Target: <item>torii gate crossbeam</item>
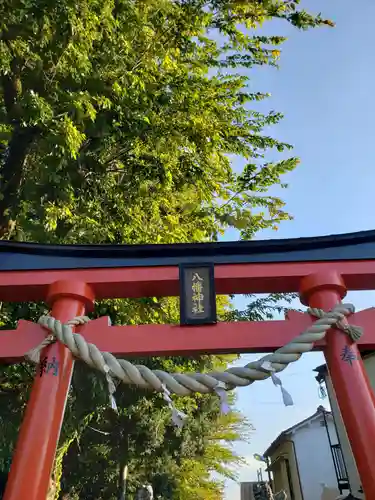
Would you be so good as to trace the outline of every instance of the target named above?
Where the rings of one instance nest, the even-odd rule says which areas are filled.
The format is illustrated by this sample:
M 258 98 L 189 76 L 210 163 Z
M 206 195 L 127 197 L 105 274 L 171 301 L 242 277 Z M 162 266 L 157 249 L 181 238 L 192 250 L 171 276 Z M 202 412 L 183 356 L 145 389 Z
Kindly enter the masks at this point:
M 217 294 L 284 292 L 300 291 L 302 303 L 328 310 L 344 297 L 346 290 L 365 290 L 375 288 L 375 231 L 329 237 L 282 240 L 176 245 L 118 246 L 53 246 L 5 242 L 0 242 L 0 301 L 31 301 L 44 300 L 52 305 L 52 315 L 63 322 L 92 308 L 94 299 L 179 295 L 179 265 L 184 263 L 195 264 L 209 263 L 215 265 L 215 284 Z M 253 323 L 236 323 L 199 326 L 149 325 L 110 327 L 106 318 L 93 321 L 80 330 L 87 340 L 117 355 L 135 356 L 237 352 L 262 352 L 276 349 L 286 343 L 311 324 L 312 318 L 295 312 L 289 315 L 289 320 Z M 46 349 L 46 355 L 58 362 L 58 372 L 36 377 L 13 459 L 5 500 L 45 500 L 73 368 L 73 358 L 64 346 L 55 344 Z M 365 334 L 357 345 L 353 345 L 348 337 L 336 330 L 329 332 L 326 340 L 315 347 L 324 351 L 342 415 L 349 437 L 366 496 L 370 500 L 375 496 L 375 400 L 358 351 L 375 350 L 374 309 L 354 314 L 349 321 L 365 328 Z M 21 320 L 16 331 L 0 331 L 0 358 L 11 363 L 20 360 L 26 351 L 40 342 L 45 334 L 40 326 Z M 350 348 L 357 358 L 351 364 L 341 359 L 343 348 Z
M 195 356 L 209 352 L 213 354 L 254 353 L 266 353 L 274 351 L 291 341 L 296 335 L 309 327 L 315 320 L 308 315 L 291 310 L 285 320 L 229 323 L 223 322 L 203 327 L 206 334 L 202 335 L 202 326 L 186 326 L 160 324 L 125 326 L 111 326 L 109 317 L 101 317 L 76 330 L 89 342 L 94 344 L 102 351 L 109 351 L 116 356 L 125 358 L 156 356 Z M 0 348 L 1 358 L 8 363 L 23 362 L 25 353 L 40 343 L 47 336 L 44 328 L 36 323 L 20 320 L 16 330 L 0 330 Z M 364 333 L 357 343 L 360 352 L 368 352 L 375 348 L 375 307 L 356 313 L 350 317 L 350 322 L 363 329 Z M 314 350 L 321 351 L 328 345 L 325 339 L 315 344 Z

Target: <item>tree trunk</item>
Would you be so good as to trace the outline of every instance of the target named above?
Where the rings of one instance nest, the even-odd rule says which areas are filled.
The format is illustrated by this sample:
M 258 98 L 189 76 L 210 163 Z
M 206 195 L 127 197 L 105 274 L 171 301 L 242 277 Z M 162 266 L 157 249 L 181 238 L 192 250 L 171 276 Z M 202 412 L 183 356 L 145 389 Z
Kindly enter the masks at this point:
M 19 189 L 22 183 L 25 162 L 29 151 L 30 146 L 37 133 L 36 128 L 22 128 L 16 125 L 7 149 L 4 154 L 4 160 L 0 168 L 0 237 L 8 232 L 10 221 L 11 223 L 12 214 L 17 208 L 20 202 L 19 195 Z
M 19 204 L 19 189 L 22 183 L 25 162 L 29 151 L 30 146 L 37 133 L 37 127 L 32 127 L 22 126 L 22 109 L 20 108 L 19 101 L 22 95 L 22 83 L 20 73 L 20 63 L 15 57 L 11 64 L 12 72 L 8 75 L 2 75 L 0 81 L 3 92 L 4 103 L 7 115 L 7 122 L 13 126 L 12 136 L 6 149 L 2 151 L 2 158 L 0 158 L 0 237 L 5 235 L 8 231 L 11 224 L 11 219 Z M 12 54 L 12 45 L 7 37 L 5 41 Z

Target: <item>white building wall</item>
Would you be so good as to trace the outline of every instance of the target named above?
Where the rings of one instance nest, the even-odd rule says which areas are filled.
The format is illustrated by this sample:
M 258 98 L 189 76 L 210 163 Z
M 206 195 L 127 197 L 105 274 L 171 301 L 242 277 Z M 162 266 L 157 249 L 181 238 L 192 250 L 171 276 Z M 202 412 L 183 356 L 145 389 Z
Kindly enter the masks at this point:
M 361 486 L 360 479 L 348 437 L 346 432 L 333 387 L 330 376 L 327 373 L 326 380 L 326 385 L 332 411 L 335 421 L 340 443 L 341 445 L 345 463 L 347 469 L 349 481 L 353 494 L 360 498 L 364 498 L 364 495 L 358 492 Z M 375 393 L 375 355 L 371 354 L 364 358 L 364 365 L 369 378 L 372 389 Z
M 349 483 L 353 493 L 357 494 L 360 488 L 360 479 L 350 444 L 343 422 L 341 414 L 334 391 L 330 377 L 326 376 L 326 385 L 331 407 L 331 410 L 335 420 L 338 435 L 348 475 Z
M 318 418 L 306 426 L 296 429 L 292 436 L 294 442 L 303 496 L 304 500 L 320 500 L 322 493 L 322 483 L 331 488 L 337 488 L 337 480 L 327 433 L 327 428 L 319 423 L 324 420 L 322 415 L 322 419 Z M 330 435 L 331 441 L 333 445 L 338 443 L 335 427 L 331 417 L 328 421 L 328 428 Z

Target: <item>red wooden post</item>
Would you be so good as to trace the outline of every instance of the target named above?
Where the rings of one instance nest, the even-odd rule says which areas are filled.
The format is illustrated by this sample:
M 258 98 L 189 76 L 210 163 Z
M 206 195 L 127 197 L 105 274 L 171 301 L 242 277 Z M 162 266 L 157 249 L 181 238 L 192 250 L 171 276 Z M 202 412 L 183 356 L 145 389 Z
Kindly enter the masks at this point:
M 58 364 L 58 372 L 56 376 L 51 371 L 42 375 L 37 371 L 13 458 L 4 500 L 45 500 L 48 492 L 51 473 L 63 419 L 68 391 L 73 370 L 73 360 L 69 351 L 61 343 L 55 343 L 44 350 L 42 357 L 47 356 L 50 361 L 54 356 Z M 52 304 L 52 316 L 64 322 L 77 316 L 84 314 L 85 309 L 92 307 L 94 296 L 90 287 L 83 282 L 61 281 L 53 284 L 49 288 L 47 301 Z
M 369 382 L 359 350 L 346 334 L 335 329 L 328 332 L 326 345 L 324 349 L 327 365 L 345 426 L 356 462 L 366 499 L 375 499 L 375 416 L 374 395 Z M 302 280 L 301 295 L 302 302 L 312 307 L 321 308 L 327 311 L 333 308 L 346 295 L 346 288 L 342 279 L 337 273 L 332 272 L 324 274 L 315 274 L 308 276 Z M 343 351 L 349 348 L 356 357 L 351 363 L 342 359 Z

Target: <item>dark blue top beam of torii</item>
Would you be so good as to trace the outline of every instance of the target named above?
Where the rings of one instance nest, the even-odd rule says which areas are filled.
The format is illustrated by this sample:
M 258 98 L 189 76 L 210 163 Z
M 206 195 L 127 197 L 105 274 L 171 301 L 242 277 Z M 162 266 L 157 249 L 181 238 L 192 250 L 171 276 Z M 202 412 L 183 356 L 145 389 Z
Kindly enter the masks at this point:
M 209 264 L 230 264 L 339 261 L 375 260 L 375 230 L 327 236 L 290 239 L 282 239 L 203 243 L 139 245 L 53 245 L 17 242 L 0 241 L 0 271 L 25 271 L 77 269 L 171 266 L 182 264 L 198 264 L 203 262 Z

